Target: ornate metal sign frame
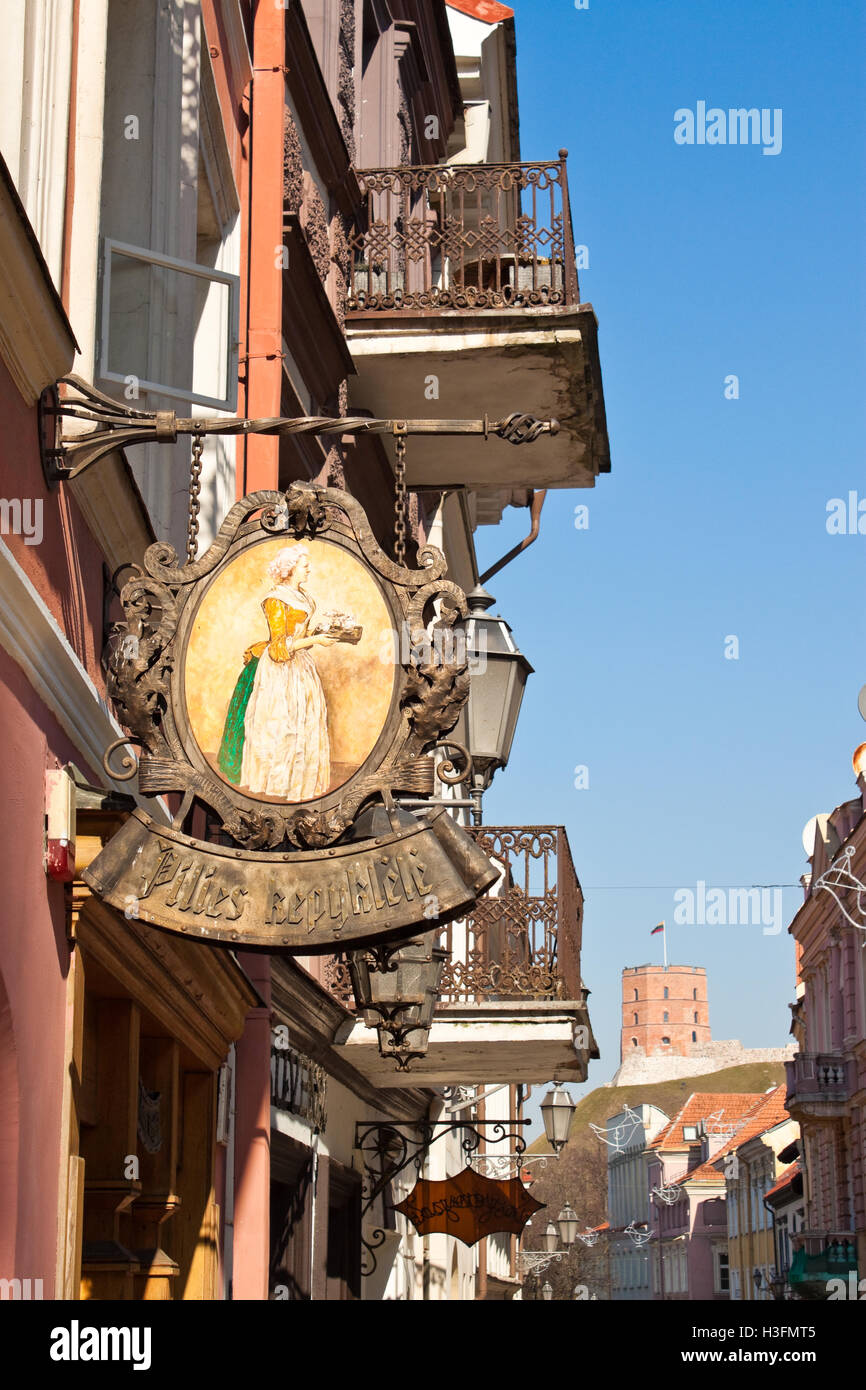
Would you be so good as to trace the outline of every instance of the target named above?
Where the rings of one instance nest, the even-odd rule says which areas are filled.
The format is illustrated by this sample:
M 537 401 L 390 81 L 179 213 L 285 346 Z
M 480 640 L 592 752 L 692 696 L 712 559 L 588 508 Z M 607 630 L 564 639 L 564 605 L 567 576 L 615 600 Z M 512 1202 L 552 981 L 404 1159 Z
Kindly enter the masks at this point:
M 183 794 L 170 829 L 159 827 L 139 809 L 84 874 L 86 882 L 110 902 L 156 925 L 228 943 L 309 951 L 338 950 L 355 940 L 388 939 L 423 921 L 427 930 L 462 913 L 496 878 L 489 860 L 445 813 L 401 820 L 391 800 L 395 790 L 430 796 L 434 783 L 433 750 L 453 728 L 470 688 L 465 653 L 444 637 L 468 611 L 463 590 L 447 579 L 444 555 L 430 545 L 419 551 L 420 569 L 409 569 L 389 559 L 378 545 L 361 506 L 344 491 L 298 483 L 286 490 L 252 492 L 233 506 L 205 555 L 184 565 L 168 543 L 153 544 L 120 593 L 126 621 L 118 626 L 108 672 L 108 691 L 129 734 L 110 745 L 104 759 L 107 774 L 117 782 L 137 776 L 144 795 Z M 254 797 L 218 777 L 196 742 L 186 702 L 185 657 L 196 614 L 213 581 L 248 547 L 279 537 L 298 541 L 320 539 L 343 548 L 363 564 L 381 593 L 396 633 L 408 632 L 409 657 L 401 663 L 402 642 L 396 642 L 390 710 L 372 752 L 342 786 L 297 805 Z M 392 834 L 353 842 L 348 837 L 360 810 L 375 797 L 387 806 Z M 220 819 L 216 839 L 193 839 L 183 830 L 197 803 Z M 138 761 L 127 753 L 119 770 L 111 765 L 111 756 L 126 744 L 139 745 Z M 442 781 L 456 782 L 466 774 L 447 761 L 435 770 Z

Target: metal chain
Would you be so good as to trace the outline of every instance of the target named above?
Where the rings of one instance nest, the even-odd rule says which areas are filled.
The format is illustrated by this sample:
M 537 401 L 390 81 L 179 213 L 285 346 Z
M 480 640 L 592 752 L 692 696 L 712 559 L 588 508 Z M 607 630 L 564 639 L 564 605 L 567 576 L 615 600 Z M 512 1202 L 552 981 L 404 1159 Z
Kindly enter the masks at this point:
M 196 434 L 193 439 L 192 448 L 190 485 L 189 494 L 189 511 L 187 552 L 189 563 L 194 563 L 197 557 L 198 543 L 201 480 L 204 439 L 201 434 Z
M 401 567 L 405 567 L 408 497 L 405 479 L 406 465 L 406 443 L 405 426 L 395 426 L 396 461 L 395 466 L 395 538 L 394 549 L 395 559 Z

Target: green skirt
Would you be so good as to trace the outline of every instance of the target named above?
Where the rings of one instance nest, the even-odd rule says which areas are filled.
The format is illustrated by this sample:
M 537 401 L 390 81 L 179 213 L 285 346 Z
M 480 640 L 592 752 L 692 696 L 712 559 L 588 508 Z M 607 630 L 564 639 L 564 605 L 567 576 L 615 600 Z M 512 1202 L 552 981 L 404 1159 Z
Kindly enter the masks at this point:
M 246 711 L 253 687 L 259 659 L 255 656 L 244 667 L 236 683 L 228 709 L 218 756 L 219 768 L 228 781 L 236 785 L 240 782 L 243 756 Z

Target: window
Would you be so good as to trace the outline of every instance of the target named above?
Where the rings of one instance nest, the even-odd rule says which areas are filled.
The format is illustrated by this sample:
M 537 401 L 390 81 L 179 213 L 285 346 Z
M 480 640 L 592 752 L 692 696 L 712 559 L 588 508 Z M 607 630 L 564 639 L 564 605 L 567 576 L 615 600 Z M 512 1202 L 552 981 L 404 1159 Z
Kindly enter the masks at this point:
M 697 1040 L 697 1035 L 696 1031 L 692 1030 L 691 1038 L 692 1042 L 696 1042 Z
M 637 1038 L 633 1037 L 631 1040 L 633 1046 L 636 1047 L 638 1046 L 638 1042 Z
M 669 989 L 668 987 L 664 987 L 664 989 L 663 996 L 666 1001 L 669 997 Z
M 693 1000 L 697 1000 L 698 996 L 696 987 L 693 990 Z
M 133 376 L 138 390 L 153 390 L 159 394 L 231 411 L 236 405 L 239 298 L 239 277 L 230 273 L 104 238 L 101 347 L 99 371 L 101 379 L 126 385 Z M 201 354 L 192 350 L 192 339 L 199 327 L 205 329 L 210 351 Z M 191 333 L 188 353 L 175 354 L 173 350 L 180 326 Z M 158 305 L 161 312 L 155 316 L 153 306 Z M 178 379 L 182 365 L 184 380 Z
M 730 1278 L 728 1254 L 726 1250 L 715 1249 L 714 1253 L 715 1259 L 715 1292 L 730 1293 Z
M 661 1040 L 663 1045 L 670 1045 L 670 1037 L 664 1036 Z
M 699 1021 L 699 1015 L 697 1011 L 694 1012 L 693 1020 L 696 1025 Z
M 663 1015 L 663 1020 L 665 1023 L 669 1022 L 669 1014 L 666 1010 Z
M 638 1013 L 634 1013 L 633 1018 L 634 1025 L 638 1025 L 639 1021 Z
M 634 989 L 634 1000 L 638 1000 L 639 996 L 638 991 L 637 989 Z
M 683 1135 L 684 1141 L 695 1141 L 699 1138 L 697 1125 L 684 1125 L 683 1130 Z

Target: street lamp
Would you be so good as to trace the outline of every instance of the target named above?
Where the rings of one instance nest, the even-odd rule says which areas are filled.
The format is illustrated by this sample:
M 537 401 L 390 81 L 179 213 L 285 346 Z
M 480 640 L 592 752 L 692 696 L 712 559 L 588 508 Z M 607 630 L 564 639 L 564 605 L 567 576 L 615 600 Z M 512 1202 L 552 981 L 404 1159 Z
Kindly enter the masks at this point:
M 475 824 L 481 824 L 481 799 L 497 769 L 507 765 L 527 679 L 533 668 L 517 647 L 508 624 L 501 617 L 489 615 L 487 611 L 496 600 L 479 584 L 468 596 L 469 614 L 465 624 L 467 657 L 470 669 L 470 690 L 466 710 L 468 747 L 473 760 L 472 797 L 474 802 L 473 819 Z
M 549 1221 L 541 1239 L 542 1247 L 547 1253 L 552 1253 L 556 1251 L 557 1247 L 558 1233 L 556 1227 L 552 1221 Z
M 545 1282 L 541 1289 L 542 1297 L 545 1301 L 551 1301 L 553 1298 L 553 1289 L 549 1282 Z
M 573 1245 L 577 1237 L 578 1217 L 568 1201 L 561 1211 L 557 1219 L 561 1241 L 564 1246 L 569 1247 Z
M 425 1054 L 438 995 L 439 982 L 449 953 L 435 946 L 436 932 L 431 932 L 397 946 L 377 946 L 348 952 L 347 959 L 356 1005 L 368 1027 L 377 1027 L 380 1054 L 395 1061 L 400 1069 L 405 1070 L 409 1060 Z
M 571 1123 L 576 1107 L 569 1093 L 562 1089 L 561 1083 L 555 1083 L 546 1095 L 540 1107 L 547 1141 L 558 1155 L 568 1140 Z
M 755 1267 L 753 1273 L 753 1280 L 756 1293 L 758 1293 L 762 1287 L 763 1282 L 762 1273 L 759 1268 Z

